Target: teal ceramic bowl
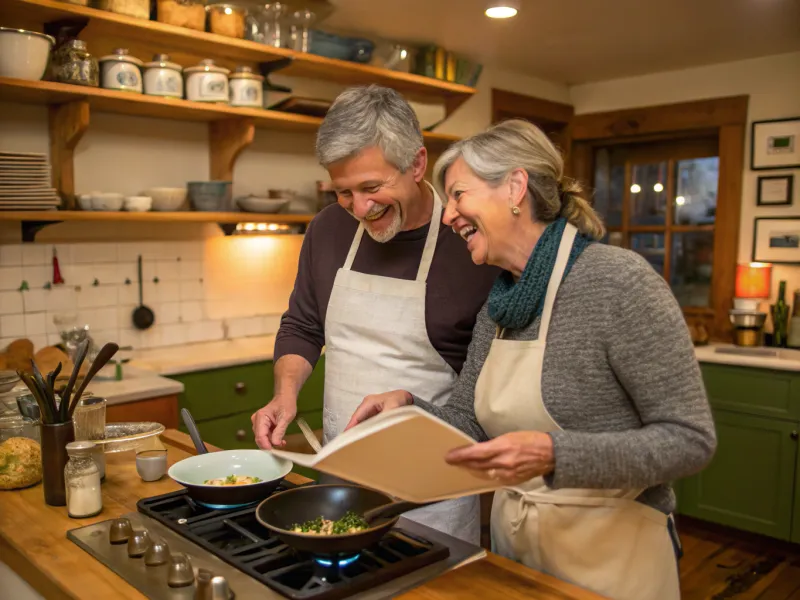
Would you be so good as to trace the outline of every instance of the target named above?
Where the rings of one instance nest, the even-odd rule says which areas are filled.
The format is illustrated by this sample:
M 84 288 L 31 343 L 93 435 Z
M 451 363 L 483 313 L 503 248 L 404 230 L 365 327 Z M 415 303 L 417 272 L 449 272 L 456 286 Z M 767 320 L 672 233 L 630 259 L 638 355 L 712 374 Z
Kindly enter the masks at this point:
M 190 202 L 193 209 L 197 211 L 216 212 L 223 212 L 232 210 L 232 182 L 228 181 L 206 181 L 204 182 L 188 182 L 187 189 Z
M 228 508 L 247 505 L 260 501 L 269 496 L 282 480 L 293 469 L 293 462 L 277 457 L 266 451 L 257 449 L 243 449 L 211 452 L 190 457 L 176 463 L 169 468 L 168 475 L 174 480 L 187 488 L 190 497 L 202 504 L 213 508 Z M 224 478 L 230 475 L 258 477 L 261 481 L 254 484 L 230 486 L 218 486 L 203 484 L 208 479 Z

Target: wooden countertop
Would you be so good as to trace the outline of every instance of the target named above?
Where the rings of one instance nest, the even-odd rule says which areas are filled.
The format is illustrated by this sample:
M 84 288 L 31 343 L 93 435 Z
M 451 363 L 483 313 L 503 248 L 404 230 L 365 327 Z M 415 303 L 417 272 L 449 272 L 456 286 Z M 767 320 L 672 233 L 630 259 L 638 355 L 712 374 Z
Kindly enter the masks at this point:
M 136 472 L 133 452 L 107 455 L 106 479 L 103 488 L 104 507 L 102 514 L 90 519 L 70 519 L 64 507 L 52 507 L 45 504 L 41 484 L 22 490 L 0 492 L 0 561 L 5 563 L 47 599 L 92 600 L 99 598 L 112 598 L 126 600 L 145 600 L 144 595 L 66 538 L 67 530 L 137 511 L 136 502 L 141 498 L 167 493 L 181 487 L 166 476 L 157 482 L 143 482 Z M 462 600 L 496 598 L 507 600 L 534 598 L 541 600 L 602 600 L 598 596 L 490 553 L 486 558 L 452 571 L 402 596 L 403 600 Z M 168 448 L 168 461 L 170 465 L 195 452 L 188 436 L 175 430 L 167 430 L 161 437 Z M 305 478 L 290 473 L 288 479 L 295 483 L 305 483 Z

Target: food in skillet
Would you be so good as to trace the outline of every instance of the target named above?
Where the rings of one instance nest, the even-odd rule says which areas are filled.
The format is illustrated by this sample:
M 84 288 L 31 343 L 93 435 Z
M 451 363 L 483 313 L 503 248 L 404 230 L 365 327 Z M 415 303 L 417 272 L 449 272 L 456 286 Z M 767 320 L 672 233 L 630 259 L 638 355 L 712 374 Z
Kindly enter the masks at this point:
M 238 475 L 230 475 L 224 478 L 209 479 L 204 481 L 204 485 L 223 486 L 247 485 L 261 482 L 261 479 L 257 477 Z
M 355 533 L 368 529 L 369 525 L 361 516 L 349 510 L 344 516 L 339 519 L 334 521 L 320 517 L 306 522 L 302 524 L 293 524 L 290 530 L 295 533 L 304 533 L 316 535 L 335 535 Z

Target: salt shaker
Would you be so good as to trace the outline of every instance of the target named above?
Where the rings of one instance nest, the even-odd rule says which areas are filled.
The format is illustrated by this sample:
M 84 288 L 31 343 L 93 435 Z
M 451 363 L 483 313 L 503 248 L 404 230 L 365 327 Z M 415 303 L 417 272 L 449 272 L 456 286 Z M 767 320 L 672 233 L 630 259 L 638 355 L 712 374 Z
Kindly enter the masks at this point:
M 100 473 L 96 464 L 92 457 L 96 444 L 90 441 L 75 441 L 67 444 L 66 448 L 69 458 L 64 470 L 66 490 L 66 501 L 69 516 L 73 518 L 87 518 L 99 514 L 102 510 L 102 499 Z

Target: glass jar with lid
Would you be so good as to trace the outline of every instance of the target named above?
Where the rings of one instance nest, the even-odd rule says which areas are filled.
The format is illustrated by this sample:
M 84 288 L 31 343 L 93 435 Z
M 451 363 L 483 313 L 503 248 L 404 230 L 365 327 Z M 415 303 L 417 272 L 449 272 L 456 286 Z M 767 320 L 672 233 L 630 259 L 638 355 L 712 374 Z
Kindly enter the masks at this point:
M 10 390 L 0 394 L 0 442 L 15 437 L 27 437 L 39 443 L 40 439 L 37 426 L 38 416 L 38 405 L 35 410 L 31 407 L 30 414 L 26 414 L 21 410 L 23 403 L 26 407 L 36 403 L 27 387 L 21 382 Z M 37 418 L 33 418 L 34 412 Z
M 150 19 L 150 0 L 97 0 L 97 7 L 101 9 L 116 13 L 143 19 Z
M 64 470 L 64 478 L 66 490 L 66 502 L 69 516 L 73 518 L 86 518 L 94 516 L 100 513 L 103 507 L 100 474 L 96 464 L 92 457 L 96 445 L 90 441 L 74 441 L 67 444 L 66 448 L 69 458 Z
M 74 433 L 76 441 L 90 441 L 103 440 L 105 437 L 106 415 L 107 399 L 89 393 L 84 393 L 76 406 L 73 416 Z M 100 473 L 101 480 L 105 478 L 105 457 L 103 444 L 95 444 L 93 451 L 93 457 Z
M 99 67 L 97 59 L 90 54 L 84 41 L 76 39 L 72 39 L 60 47 L 55 51 L 52 59 L 54 78 L 60 82 L 95 87 L 99 87 Z

